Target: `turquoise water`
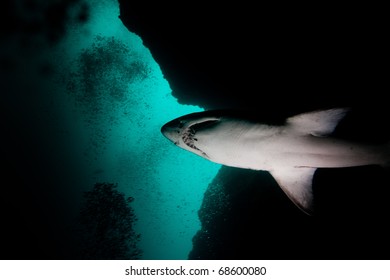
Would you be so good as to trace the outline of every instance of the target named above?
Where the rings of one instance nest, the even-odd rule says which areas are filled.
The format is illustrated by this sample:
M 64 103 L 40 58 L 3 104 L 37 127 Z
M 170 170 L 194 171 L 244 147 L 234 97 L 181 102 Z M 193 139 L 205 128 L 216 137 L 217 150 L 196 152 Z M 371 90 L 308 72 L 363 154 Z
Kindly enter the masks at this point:
M 163 124 L 174 118 L 187 113 L 202 111 L 200 107 L 179 104 L 172 96 L 168 81 L 164 79 L 159 67 L 148 50 L 142 44 L 142 39 L 127 30 L 119 19 L 119 7 L 115 0 L 97 1 L 89 1 L 91 9 L 88 22 L 81 26 L 77 24 L 69 25 L 67 36 L 52 56 L 60 65 L 54 83 L 61 108 L 68 121 L 71 145 L 78 154 L 74 159 L 77 165 L 83 167 L 78 179 L 83 185 L 92 187 L 95 182 L 107 182 L 118 183 L 119 190 L 136 199 L 132 204 L 138 219 L 136 223 L 136 231 L 141 234 L 140 248 L 143 252 L 142 259 L 186 259 L 192 246 L 192 238 L 200 226 L 197 212 L 200 207 L 204 192 L 221 166 L 179 149 L 162 136 L 160 129 Z M 75 193 L 86 191 L 88 187 L 80 187 Z

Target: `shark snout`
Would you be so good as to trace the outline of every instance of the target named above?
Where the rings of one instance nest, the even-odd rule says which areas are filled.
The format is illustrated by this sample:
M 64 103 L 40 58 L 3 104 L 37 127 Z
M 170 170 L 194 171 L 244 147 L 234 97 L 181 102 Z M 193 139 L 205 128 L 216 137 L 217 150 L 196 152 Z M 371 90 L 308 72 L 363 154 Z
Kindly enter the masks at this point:
M 180 130 L 176 124 L 172 122 L 169 122 L 167 123 L 161 127 L 161 132 L 166 138 L 175 143 L 177 143 L 179 139 L 180 135 Z

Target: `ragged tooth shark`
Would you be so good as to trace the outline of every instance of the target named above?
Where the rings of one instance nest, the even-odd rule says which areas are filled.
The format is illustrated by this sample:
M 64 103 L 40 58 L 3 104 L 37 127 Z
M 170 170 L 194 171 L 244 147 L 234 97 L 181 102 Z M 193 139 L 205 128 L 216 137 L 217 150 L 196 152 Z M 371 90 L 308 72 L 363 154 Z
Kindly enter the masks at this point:
M 231 116 L 223 111 L 208 111 L 189 114 L 173 120 L 165 124 L 161 129 L 162 134 L 178 146 L 209 160 L 224 165 L 241 168 L 269 171 L 279 185 L 287 195 L 301 210 L 310 215 L 314 214 L 312 184 L 312 179 L 317 168 L 335 168 L 359 166 L 376 164 L 385 165 L 389 162 L 389 145 L 364 145 L 332 137 L 331 134 L 339 122 L 348 112 L 349 108 L 336 108 L 334 109 L 322 110 L 300 114 L 287 118 L 283 124 L 273 125 L 262 124 L 249 118 Z

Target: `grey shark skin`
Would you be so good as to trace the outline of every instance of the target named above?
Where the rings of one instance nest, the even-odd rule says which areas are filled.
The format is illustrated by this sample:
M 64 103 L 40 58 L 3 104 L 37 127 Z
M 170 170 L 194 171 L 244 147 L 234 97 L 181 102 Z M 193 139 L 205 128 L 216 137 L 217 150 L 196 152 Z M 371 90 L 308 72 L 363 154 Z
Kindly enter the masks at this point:
M 269 171 L 279 185 L 287 195 L 301 210 L 310 215 L 314 213 L 313 204 L 312 181 L 316 168 L 334 168 L 358 166 L 377 164 L 386 165 L 389 159 L 389 145 L 378 146 L 372 145 L 364 145 L 335 138 L 330 136 L 341 119 L 345 116 L 349 109 L 345 108 L 336 108 L 305 113 L 290 117 L 282 125 L 267 125 L 245 118 L 230 116 L 222 112 L 208 111 L 190 114 L 180 117 L 165 124 L 161 129 L 162 134 L 178 146 L 184 149 L 216 163 L 234 167 Z

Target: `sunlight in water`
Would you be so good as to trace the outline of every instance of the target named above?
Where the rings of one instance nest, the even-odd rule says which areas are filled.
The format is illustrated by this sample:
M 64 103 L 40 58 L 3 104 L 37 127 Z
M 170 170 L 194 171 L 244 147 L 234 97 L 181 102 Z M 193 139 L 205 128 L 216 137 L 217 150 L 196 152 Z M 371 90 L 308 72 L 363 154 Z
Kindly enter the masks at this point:
M 206 188 L 216 174 L 220 166 L 177 148 L 160 134 L 160 127 L 170 120 L 184 114 L 201 111 L 201 107 L 180 105 L 172 96 L 168 82 L 164 79 L 159 67 L 153 59 L 148 49 L 143 46 L 140 38 L 126 29 L 118 17 L 119 9 L 116 1 L 91 1 L 90 20 L 83 27 L 69 26 L 68 35 L 58 55 L 63 61 L 62 75 L 65 79 L 66 91 L 69 95 L 70 109 L 78 115 L 80 135 L 84 161 L 88 171 L 85 175 L 91 187 L 95 182 L 109 182 L 118 183 L 120 190 L 135 198 L 133 205 L 137 216 L 136 231 L 141 234 L 141 247 L 144 259 L 186 259 L 192 247 L 192 238 L 201 225 L 197 215 Z

